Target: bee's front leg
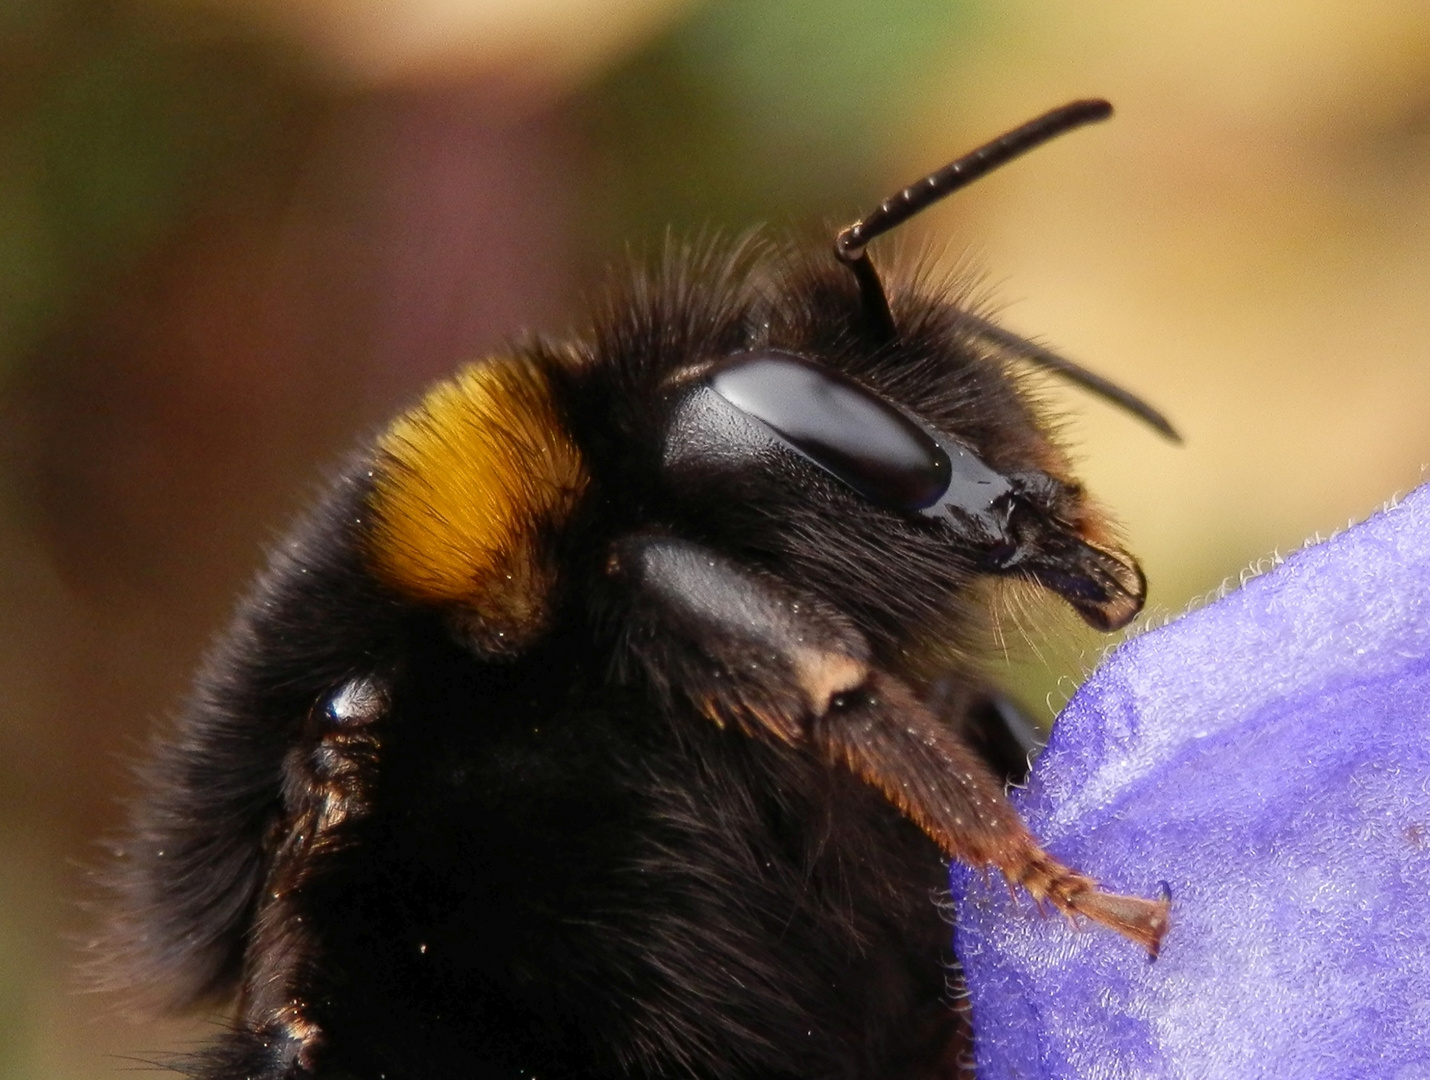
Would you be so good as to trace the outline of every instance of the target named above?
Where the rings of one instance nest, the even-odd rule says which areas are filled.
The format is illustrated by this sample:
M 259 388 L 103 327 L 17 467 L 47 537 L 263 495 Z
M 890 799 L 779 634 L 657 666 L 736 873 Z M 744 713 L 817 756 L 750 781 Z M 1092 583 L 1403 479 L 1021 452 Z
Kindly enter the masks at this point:
M 1006 798 L 1001 784 L 981 757 L 926 709 L 908 688 L 894 677 L 875 671 L 858 689 L 834 697 L 828 710 L 811 725 L 810 742 L 831 764 L 842 764 L 880 791 L 950 856 L 975 866 L 992 866 L 1038 901 L 1048 901 L 1067 914 L 1080 914 L 1120 932 L 1155 955 L 1168 924 L 1168 903 L 1103 892 L 1092 879 L 1067 867 L 1043 850 Z
M 904 682 L 877 667 L 862 636 L 843 616 L 695 543 L 641 535 L 621 542 L 613 551 L 607 570 L 627 587 L 617 656 L 630 668 L 623 676 L 642 678 L 663 699 L 683 698 L 716 724 L 736 724 L 744 733 L 816 755 L 832 767 L 845 767 L 879 792 L 953 859 L 996 869 L 1035 898 L 1108 926 L 1155 953 L 1167 924 L 1168 903 L 1106 893 L 1090 878 L 1062 865 L 1040 847 L 1004 795 L 1003 784 L 976 751 L 928 708 Z

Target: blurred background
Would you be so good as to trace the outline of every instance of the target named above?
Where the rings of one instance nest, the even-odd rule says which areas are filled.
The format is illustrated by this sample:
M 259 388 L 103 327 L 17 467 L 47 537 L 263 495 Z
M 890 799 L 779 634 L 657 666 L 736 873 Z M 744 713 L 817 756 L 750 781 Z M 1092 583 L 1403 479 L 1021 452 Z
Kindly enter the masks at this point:
M 1174 448 L 1100 402 L 1051 386 L 1090 488 L 1117 511 L 1150 577 L 1153 618 L 1175 613 L 1263 557 L 1341 527 L 1418 483 L 1430 454 L 1430 5 L 1408 0 L 402 0 L 0 0 L 0 1078 L 112 1078 L 201 1038 L 216 1020 L 131 1022 L 116 1000 L 78 993 L 73 972 L 89 929 L 83 876 L 128 787 L 123 759 L 176 703 L 196 660 L 274 536 L 339 456 L 432 378 L 527 327 L 558 332 L 575 322 L 606 266 L 676 230 L 845 223 L 896 186 L 1051 105 L 1089 94 L 1112 98 L 1119 118 L 1045 148 L 912 223 L 907 240 L 979 268 L 1009 324 L 1124 382 L 1169 412 L 1188 440 Z M 1056 613 L 991 663 L 1040 716 L 1050 716 L 1104 645 Z

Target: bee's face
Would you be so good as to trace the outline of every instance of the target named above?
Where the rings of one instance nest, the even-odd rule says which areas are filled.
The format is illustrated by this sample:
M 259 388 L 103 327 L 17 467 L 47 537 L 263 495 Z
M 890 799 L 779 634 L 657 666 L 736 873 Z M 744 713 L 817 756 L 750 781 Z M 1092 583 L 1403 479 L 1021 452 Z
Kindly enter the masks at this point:
M 818 591 L 891 649 L 969 622 L 966 592 L 973 579 L 989 575 L 1021 578 L 1050 588 L 1100 630 L 1121 627 L 1141 609 L 1143 576 L 1086 497 L 1002 358 L 978 338 L 978 322 L 936 293 L 912 286 L 894 295 L 906 330 L 897 342 L 880 341 L 862 321 L 857 291 L 839 266 L 816 262 L 791 267 L 769 259 L 731 274 L 731 297 L 687 320 L 682 337 L 646 331 L 659 323 L 660 302 L 621 305 L 622 321 L 604 326 L 597 350 L 621 351 L 636 362 L 619 368 L 645 381 L 636 393 L 602 387 L 599 375 L 582 392 L 595 398 L 630 443 L 612 454 L 614 483 L 671 527 Z M 613 367 L 605 358 L 591 369 L 604 374 Z M 646 285 L 636 295 L 659 296 Z

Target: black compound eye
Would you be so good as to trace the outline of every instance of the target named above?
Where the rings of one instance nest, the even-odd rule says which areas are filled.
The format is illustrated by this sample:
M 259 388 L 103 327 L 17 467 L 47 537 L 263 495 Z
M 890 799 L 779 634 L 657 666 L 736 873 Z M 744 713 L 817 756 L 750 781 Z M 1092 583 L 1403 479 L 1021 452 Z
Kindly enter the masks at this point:
M 950 459 L 933 437 L 898 410 L 844 376 L 792 355 L 762 352 L 724 364 L 711 376 L 710 385 L 726 401 L 768 426 L 785 441 L 869 499 L 890 508 L 905 511 L 922 510 L 935 504 L 948 490 L 951 478 Z

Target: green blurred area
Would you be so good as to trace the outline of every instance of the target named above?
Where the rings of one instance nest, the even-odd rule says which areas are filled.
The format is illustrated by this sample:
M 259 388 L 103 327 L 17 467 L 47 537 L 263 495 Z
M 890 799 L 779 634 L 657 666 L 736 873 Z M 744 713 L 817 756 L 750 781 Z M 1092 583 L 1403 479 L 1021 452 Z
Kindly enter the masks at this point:
M 863 0 L 733 1 L 700 7 L 668 36 L 643 49 L 573 102 L 575 119 L 595 147 L 589 198 L 593 245 L 650 242 L 669 228 L 678 234 L 711 228 L 742 230 L 761 222 L 784 226 L 851 212 L 872 197 L 882 197 L 890 153 L 910 142 L 921 89 L 955 36 L 971 33 L 983 10 L 968 0 L 893 0 L 873 6 Z
M 299 142 L 325 92 L 300 55 L 212 11 L 142 8 L 102 0 L 8 3 L 0 20 L 0 306 L 0 362 L 9 368 L 35 349 L 45 332 L 104 281 L 123 272 L 197 215 L 230 213 L 274 196 L 273 186 L 302 149 Z M 915 94 L 953 35 L 966 31 L 978 15 L 977 5 L 939 0 L 891 0 L 874 8 L 860 0 L 769 2 L 734 0 L 698 8 L 669 34 L 641 49 L 563 104 L 573 134 L 591 153 L 582 186 L 584 237 L 592 251 L 646 242 L 665 233 L 809 220 L 877 190 L 888 150 L 908 141 Z
M 143 257 L 170 232 L 198 213 L 223 213 L 223 203 L 247 203 L 260 195 L 275 156 L 291 151 L 292 126 L 316 104 L 314 89 L 304 86 L 300 61 L 235 26 L 174 10 L 163 18 L 104 0 L 64 2 L 7 3 L 0 25 L 0 245 L 0 365 L 9 368 L 35 350 L 44 334 L 100 285 Z
M 908 243 L 970 244 L 1010 308 L 1014 328 L 1038 335 L 1165 406 L 1189 437 L 1175 452 L 1119 415 L 1052 388 L 1093 489 L 1124 519 L 1162 613 L 1179 609 L 1258 556 L 1366 513 L 1430 462 L 1430 169 L 1430 14 L 1413 4 L 1168 4 L 903 0 L 741 0 L 691 5 L 658 36 L 640 41 L 577 84 L 539 93 L 484 70 L 370 82 L 336 76 L 311 39 L 284 37 L 240 5 L 0 0 L 0 856 L 0 1078 L 108 1077 L 206 1030 L 121 1023 L 115 1000 L 75 994 L 72 970 L 93 922 L 77 905 L 128 780 L 120 760 L 178 700 L 192 668 L 269 541 L 342 451 L 449 364 L 531 327 L 556 332 L 575 321 L 605 266 L 675 233 L 843 222 L 922 170 L 1062 99 L 1106 92 L 1123 112 L 1114 125 L 1049 149 L 910 226 Z M 1012 603 L 990 664 L 1039 715 L 1059 705 L 1104 644 L 1054 607 Z

